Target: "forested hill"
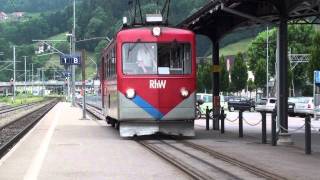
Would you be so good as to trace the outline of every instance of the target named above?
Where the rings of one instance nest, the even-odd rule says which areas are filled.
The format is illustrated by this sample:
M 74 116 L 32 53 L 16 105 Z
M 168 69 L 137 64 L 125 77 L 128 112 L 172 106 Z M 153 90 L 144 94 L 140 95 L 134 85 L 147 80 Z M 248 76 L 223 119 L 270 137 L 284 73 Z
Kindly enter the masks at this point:
M 17 57 L 27 56 L 32 57 L 35 68 L 41 67 L 49 61 L 51 57 L 39 57 L 34 54 L 35 46 L 33 39 L 46 39 L 59 34 L 64 34 L 72 29 L 73 15 L 72 0 L 0 0 L 0 10 L 7 13 L 14 12 L 25 12 L 28 17 L 21 20 L 0 21 L 0 52 L 5 53 L 0 58 L 6 60 L 12 59 L 12 45 L 18 46 L 17 51 Z M 121 27 L 122 17 L 125 16 L 129 17 L 132 12 L 132 5 L 128 4 L 129 0 L 76 0 L 76 35 L 77 39 L 83 39 L 95 37 L 113 37 L 116 31 Z M 207 3 L 209 0 L 171 0 L 169 23 L 174 25 L 181 21 Z M 143 14 L 156 12 L 154 10 L 160 10 L 166 0 L 140 0 Z M 78 49 L 85 49 L 95 53 L 98 59 L 100 50 L 107 42 L 103 40 L 98 41 L 89 41 L 76 44 Z M 68 42 L 56 44 L 54 45 L 66 54 L 69 51 Z M 0 71 L 0 81 L 5 81 L 11 78 L 11 74 L 4 71 Z M 18 68 L 23 69 L 23 63 L 17 64 Z M 0 63 L 0 69 L 4 66 Z
M 0 11 L 8 12 L 8 13 L 17 11 L 28 12 L 43 12 L 47 11 L 56 10 L 64 7 L 72 2 L 73 1 L 67 0 L 0 0 Z

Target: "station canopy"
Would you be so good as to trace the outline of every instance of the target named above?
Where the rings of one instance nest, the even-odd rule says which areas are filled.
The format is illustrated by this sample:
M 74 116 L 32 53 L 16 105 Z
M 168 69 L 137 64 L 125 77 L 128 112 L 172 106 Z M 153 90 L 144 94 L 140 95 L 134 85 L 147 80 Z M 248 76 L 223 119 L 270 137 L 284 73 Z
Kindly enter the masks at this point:
M 281 18 L 295 23 L 312 24 L 316 24 L 320 22 L 318 18 L 320 14 L 320 0 L 212 0 L 195 13 L 180 23 L 177 27 L 185 28 L 193 31 L 197 34 L 205 35 L 212 39 L 218 40 L 229 33 L 233 30 L 242 27 L 246 27 L 258 24 L 271 24 L 275 25 Z

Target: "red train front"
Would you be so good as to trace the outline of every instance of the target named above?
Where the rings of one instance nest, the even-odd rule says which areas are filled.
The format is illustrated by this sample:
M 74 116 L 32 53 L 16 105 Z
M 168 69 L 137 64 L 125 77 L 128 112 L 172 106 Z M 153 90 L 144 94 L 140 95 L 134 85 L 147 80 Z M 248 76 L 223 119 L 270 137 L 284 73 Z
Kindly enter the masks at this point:
M 188 136 L 194 136 L 195 102 L 196 81 L 195 42 L 195 35 L 191 31 L 173 28 L 156 26 L 150 26 L 146 27 L 132 28 L 123 29 L 117 33 L 115 39 L 108 47 L 104 49 L 102 60 L 103 68 L 102 67 L 103 108 L 107 121 L 118 128 L 122 137 L 128 137 L 136 135 L 148 135 L 160 132 L 170 134 Z

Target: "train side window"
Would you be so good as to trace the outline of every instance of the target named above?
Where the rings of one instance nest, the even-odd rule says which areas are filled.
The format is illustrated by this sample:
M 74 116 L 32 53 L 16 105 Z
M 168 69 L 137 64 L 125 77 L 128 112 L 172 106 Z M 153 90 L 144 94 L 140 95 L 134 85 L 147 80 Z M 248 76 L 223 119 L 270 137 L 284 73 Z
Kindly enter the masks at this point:
M 108 75 L 108 67 L 107 62 L 108 64 L 107 59 L 108 58 L 104 58 L 104 65 L 105 69 L 104 67 L 105 73 L 105 79 L 107 79 Z
M 114 67 L 115 69 L 114 64 L 114 60 L 113 56 L 114 58 L 114 53 L 112 49 L 110 57 L 111 71 L 111 77 L 114 77 Z
M 102 58 L 101 65 L 102 63 L 101 71 L 101 75 L 100 73 L 101 78 L 106 78 L 106 77 L 105 73 L 106 75 L 105 70 L 105 60 L 103 56 Z
M 113 76 L 116 77 L 116 63 L 115 50 L 115 46 L 112 50 L 112 56 L 111 60 L 112 58 L 113 70 Z
M 107 62 L 108 74 L 108 78 L 110 78 L 111 71 L 110 66 L 110 58 L 108 53 L 107 58 Z

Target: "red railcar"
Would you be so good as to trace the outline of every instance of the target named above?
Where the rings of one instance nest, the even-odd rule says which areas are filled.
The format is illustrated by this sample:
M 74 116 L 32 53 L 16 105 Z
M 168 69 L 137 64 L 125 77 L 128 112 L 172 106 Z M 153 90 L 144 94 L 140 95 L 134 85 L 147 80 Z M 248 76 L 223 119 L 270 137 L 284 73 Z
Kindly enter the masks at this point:
M 119 31 L 112 42 L 103 50 L 101 61 L 102 66 L 101 71 L 102 103 L 103 109 L 107 122 L 119 128 L 121 137 L 128 137 L 136 135 L 148 135 L 160 132 L 176 135 L 190 136 L 194 136 L 195 103 L 196 79 L 196 63 L 195 36 L 193 32 L 187 30 L 167 27 L 155 26 L 149 26 L 145 27 L 127 28 Z

